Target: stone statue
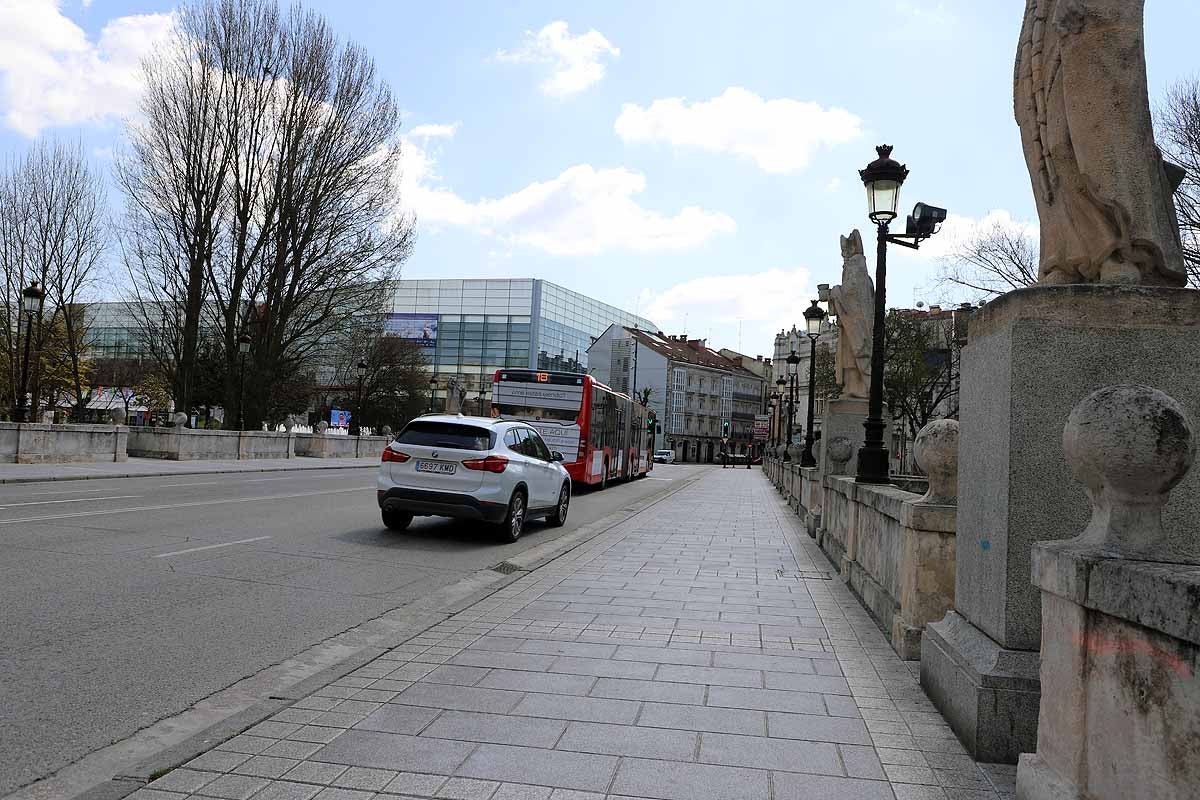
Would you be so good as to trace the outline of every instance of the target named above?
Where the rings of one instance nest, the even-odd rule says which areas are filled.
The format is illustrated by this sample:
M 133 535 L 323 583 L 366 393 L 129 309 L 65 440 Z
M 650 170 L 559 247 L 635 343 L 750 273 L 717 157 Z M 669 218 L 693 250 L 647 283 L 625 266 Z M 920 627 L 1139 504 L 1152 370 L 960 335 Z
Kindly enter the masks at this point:
M 452 377 L 447 384 L 447 389 L 445 407 L 445 413 L 450 414 L 456 414 L 462 412 L 464 403 L 467 395 L 467 390 L 458 377 Z
M 838 336 L 835 357 L 836 380 L 841 390 L 841 398 L 868 399 L 874 311 L 874 287 L 869 274 L 860 231 L 856 229 L 847 237 L 841 237 L 841 252 L 844 260 L 841 285 L 828 288 L 826 298 L 830 304 L 830 313 L 836 316 L 838 321 Z
M 1014 84 L 1015 113 L 1031 178 L 1041 226 L 1039 284 L 1106 283 L 1182 286 L 1187 282 L 1172 194 L 1184 177 L 1183 169 L 1164 161 L 1155 143 L 1149 105 L 1144 47 L 1144 0 L 1027 0 L 1017 57 Z

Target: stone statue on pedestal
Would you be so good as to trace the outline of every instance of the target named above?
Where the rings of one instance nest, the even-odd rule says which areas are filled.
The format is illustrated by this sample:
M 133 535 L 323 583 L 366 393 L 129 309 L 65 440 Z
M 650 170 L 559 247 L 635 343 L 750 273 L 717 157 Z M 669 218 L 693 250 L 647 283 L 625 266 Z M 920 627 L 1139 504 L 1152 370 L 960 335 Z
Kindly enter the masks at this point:
M 1154 139 L 1148 95 L 1144 45 L 1144 0 L 1027 0 L 1016 63 L 1014 87 L 1015 110 L 1039 215 L 1041 239 L 1039 278 L 1041 284 L 1104 283 L 1182 286 L 1187 283 L 1173 194 L 1185 175 L 1182 169 L 1164 161 Z
M 844 261 L 841 284 L 828 289 L 822 300 L 828 300 L 831 314 L 838 318 L 838 334 L 835 358 L 836 380 L 841 389 L 841 397 L 849 399 L 868 399 L 874 311 L 874 287 L 869 274 L 860 231 L 856 229 L 847 237 L 841 237 L 841 250 Z

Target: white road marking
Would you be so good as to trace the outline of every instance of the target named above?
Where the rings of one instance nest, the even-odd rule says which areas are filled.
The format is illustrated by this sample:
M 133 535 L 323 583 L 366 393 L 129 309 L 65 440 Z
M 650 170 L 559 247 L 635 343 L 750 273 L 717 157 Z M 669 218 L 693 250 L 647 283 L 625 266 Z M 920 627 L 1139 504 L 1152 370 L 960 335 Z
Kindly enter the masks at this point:
M 649 477 L 649 475 L 647 479 L 651 480 L 671 482 L 677 479 L 672 478 L 667 478 Z
M 37 491 L 34 496 L 71 494 L 98 493 L 112 491 L 114 487 L 96 489 L 78 489 L 55 491 Z M 27 491 L 21 493 L 29 493 Z
M 345 489 L 315 491 L 296 494 L 188 502 L 182 503 L 100 510 L 29 518 L 8 519 L 0 520 L 0 525 L 58 520 L 71 518 L 181 508 L 261 501 L 298 498 L 367 490 L 375 487 L 356 487 Z
M 272 538 L 268 535 L 224 543 L 197 547 L 155 555 L 154 558 L 163 558 L 195 552 L 221 548 L 235 545 L 259 541 Z
M 129 499 L 143 497 L 139 495 L 128 495 L 126 496 L 117 496 L 98 498 L 82 498 L 58 500 L 51 500 L 13 503 L 0 505 L 0 509 L 14 508 L 20 506 L 85 502 L 100 502 L 119 499 Z

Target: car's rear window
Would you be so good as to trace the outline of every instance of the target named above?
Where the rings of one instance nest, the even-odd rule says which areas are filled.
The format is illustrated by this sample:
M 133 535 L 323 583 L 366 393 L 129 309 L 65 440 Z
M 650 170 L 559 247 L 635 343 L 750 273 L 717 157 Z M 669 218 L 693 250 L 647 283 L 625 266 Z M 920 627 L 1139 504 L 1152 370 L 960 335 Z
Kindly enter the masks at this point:
M 396 441 L 401 444 L 480 451 L 492 450 L 492 432 L 478 427 L 444 422 L 413 421 L 397 436 Z

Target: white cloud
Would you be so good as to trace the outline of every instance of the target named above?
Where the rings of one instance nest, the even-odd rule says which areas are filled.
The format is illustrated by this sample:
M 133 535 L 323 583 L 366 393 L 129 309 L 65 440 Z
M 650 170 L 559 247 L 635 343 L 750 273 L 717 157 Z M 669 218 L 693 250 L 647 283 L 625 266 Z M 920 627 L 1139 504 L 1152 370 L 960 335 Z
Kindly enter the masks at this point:
M 662 291 L 643 290 L 638 303 L 641 313 L 661 326 L 669 334 L 686 332 L 696 337 L 704 337 L 713 332 L 715 339 L 709 346 L 738 348 L 740 337 L 742 350 L 749 355 L 769 354 L 774 334 L 802 321 L 801 313 L 808 303 L 803 298 L 816 297 L 810 271 L 806 268 L 784 269 L 776 268 L 756 273 L 706 276 L 679 283 Z
M 583 256 L 618 250 L 649 252 L 684 250 L 698 246 L 718 235 L 732 233 L 737 225 L 728 215 L 688 206 L 671 215 L 643 207 L 635 197 L 646 189 L 644 175 L 622 168 L 597 168 L 587 164 L 572 166 L 553 179 L 532 183 L 506 196 L 469 202 L 444 185 L 436 172 L 436 154 L 409 139 L 403 147 L 401 195 L 407 208 L 416 213 L 419 224 L 464 227 L 513 245 L 524 245 L 558 256 Z
M 841 188 L 842 182 L 841 178 L 837 177 L 833 177 L 826 185 L 826 191 L 831 192 L 836 192 Z
M 442 138 L 452 138 L 456 133 L 460 124 L 458 121 L 450 124 L 427 124 L 415 126 L 408 134 L 409 138 L 417 139 Z
M 546 25 L 539 32 L 526 31 L 524 45 L 516 51 L 499 50 L 496 55 L 497 60 L 518 63 L 551 64 L 551 75 L 539 85 L 543 93 L 555 97 L 563 97 L 579 93 L 597 83 L 604 77 L 606 68 L 603 60 L 606 56 L 617 57 L 621 53 L 608 39 L 594 29 L 576 36 L 570 35 L 566 21 L 555 21 Z
M 46 128 L 98 121 L 135 112 L 142 88 L 140 60 L 168 34 L 173 24 L 171 14 L 153 14 L 116 17 L 107 23 L 94 43 L 83 30 L 62 13 L 59 0 L 0 0 L 0 101 L 6 125 L 31 138 Z
M 645 108 L 635 104 L 625 104 L 614 126 L 617 134 L 626 142 L 664 142 L 678 148 L 691 148 L 717 153 L 728 153 L 751 159 L 766 173 L 786 173 L 798 171 L 807 167 L 818 150 L 854 140 L 861 134 L 861 119 L 843 108 L 824 108 L 816 103 L 784 98 L 767 100 L 743 88 L 731 87 L 713 99 L 689 104 L 685 98 L 657 99 Z

